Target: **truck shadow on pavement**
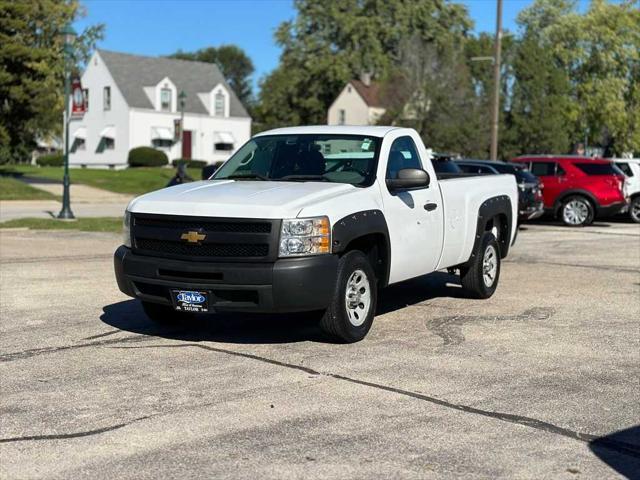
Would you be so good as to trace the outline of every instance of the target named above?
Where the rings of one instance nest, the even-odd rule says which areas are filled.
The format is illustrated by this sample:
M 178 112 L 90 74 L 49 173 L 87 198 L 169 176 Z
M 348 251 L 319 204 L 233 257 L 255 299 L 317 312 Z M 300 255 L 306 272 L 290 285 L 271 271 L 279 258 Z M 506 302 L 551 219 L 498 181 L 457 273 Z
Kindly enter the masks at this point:
M 183 324 L 177 325 L 161 325 L 153 322 L 146 316 L 139 301 L 135 300 L 127 300 L 102 307 L 104 312 L 100 317 L 101 321 L 119 330 L 145 335 L 192 342 L 208 341 L 243 344 L 272 344 L 310 341 L 326 343 L 331 341 L 317 326 L 320 313 L 316 312 L 291 314 L 269 314 L 219 313 L 212 315 L 199 315 Z M 458 286 L 450 284 L 458 281 L 456 276 L 441 272 L 437 272 L 398 284 L 384 290 L 380 293 L 376 316 L 385 314 L 438 297 L 463 297 L 462 289 Z M 88 338 L 93 339 L 111 334 L 107 333 Z
M 640 424 L 626 429 L 614 432 L 608 435 L 594 439 L 589 442 L 589 448 L 598 458 L 623 476 L 629 479 L 640 479 Z

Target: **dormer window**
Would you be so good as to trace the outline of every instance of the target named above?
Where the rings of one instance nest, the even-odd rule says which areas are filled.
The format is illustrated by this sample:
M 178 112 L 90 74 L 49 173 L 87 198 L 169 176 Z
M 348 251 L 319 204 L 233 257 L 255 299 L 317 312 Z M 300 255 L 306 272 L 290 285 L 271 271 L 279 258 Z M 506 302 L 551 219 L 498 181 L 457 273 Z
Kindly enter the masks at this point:
M 172 99 L 172 93 L 171 89 L 167 88 L 162 88 L 160 94 L 160 106 L 162 111 L 171 111 Z
M 223 92 L 222 91 L 218 91 L 215 95 L 214 100 L 214 116 L 224 116 L 225 114 L 225 96 Z

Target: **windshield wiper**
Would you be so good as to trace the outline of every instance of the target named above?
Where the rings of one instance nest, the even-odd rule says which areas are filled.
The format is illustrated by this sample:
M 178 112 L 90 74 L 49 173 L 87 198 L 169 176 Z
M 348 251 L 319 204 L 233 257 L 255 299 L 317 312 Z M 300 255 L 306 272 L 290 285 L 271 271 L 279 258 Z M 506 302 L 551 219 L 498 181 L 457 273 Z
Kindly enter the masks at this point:
M 311 180 L 326 181 L 324 182 L 331 181 L 322 175 L 287 175 L 276 179 L 279 181 L 300 181 Z
M 257 179 L 265 181 L 269 180 L 270 179 L 265 176 L 257 173 L 252 172 L 249 172 L 245 173 L 238 173 L 232 174 L 224 178 L 225 179 Z

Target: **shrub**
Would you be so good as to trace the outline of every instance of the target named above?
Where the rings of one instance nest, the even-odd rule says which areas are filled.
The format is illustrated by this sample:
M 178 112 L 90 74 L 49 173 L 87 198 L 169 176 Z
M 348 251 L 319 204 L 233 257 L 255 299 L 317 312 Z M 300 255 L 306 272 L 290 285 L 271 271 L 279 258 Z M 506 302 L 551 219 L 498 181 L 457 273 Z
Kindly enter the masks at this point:
M 143 147 L 135 147 L 129 151 L 128 160 L 129 167 L 147 167 L 164 166 L 168 164 L 168 156 L 163 152 L 150 147 Z
M 207 166 L 208 162 L 204 160 L 186 159 L 179 158 L 181 159 L 176 159 L 172 160 L 171 164 L 175 167 L 180 164 L 186 164 L 187 168 L 192 168 L 199 169 L 203 168 Z
M 36 164 L 40 166 L 63 166 L 64 162 L 64 158 L 63 154 L 57 153 L 59 154 L 46 154 L 39 156 L 36 160 Z

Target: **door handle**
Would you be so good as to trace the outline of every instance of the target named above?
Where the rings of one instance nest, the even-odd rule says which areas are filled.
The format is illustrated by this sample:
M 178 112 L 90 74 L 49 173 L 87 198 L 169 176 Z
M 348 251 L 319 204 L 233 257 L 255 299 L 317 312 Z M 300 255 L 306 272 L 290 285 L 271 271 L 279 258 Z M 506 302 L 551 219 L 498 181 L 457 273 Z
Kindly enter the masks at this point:
M 437 204 L 435 203 L 427 203 L 424 205 L 424 209 L 428 211 L 432 211 L 436 209 L 437 208 Z

